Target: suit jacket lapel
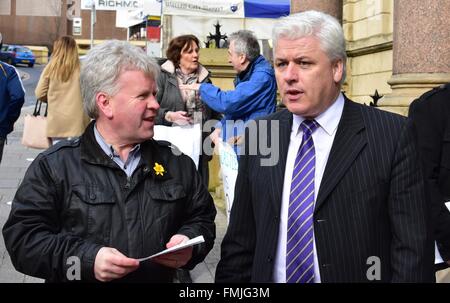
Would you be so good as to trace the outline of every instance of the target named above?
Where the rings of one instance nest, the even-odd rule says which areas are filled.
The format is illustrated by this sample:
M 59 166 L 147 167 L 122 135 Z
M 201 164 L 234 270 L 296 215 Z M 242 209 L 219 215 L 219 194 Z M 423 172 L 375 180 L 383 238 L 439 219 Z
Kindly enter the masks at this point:
M 287 110 L 283 110 L 278 121 L 279 121 L 279 125 L 277 134 L 279 139 L 279 156 L 278 163 L 272 167 L 272 173 L 269 174 L 271 178 L 270 182 L 271 186 L 270 195 L 271 193 L 271 200 L 276 214 L 279 214 L 281 207 L 282 195 L 284 180 L 285 170 L 290 139 L 292 124 L 292 114 Z M 274 143 L 277 144 L 276 140 Z M 270 133 L 267 135 L 270 136 Z M 272 140 L 273 143 L 273 137 Z
M 345 102 L 343 112 L 325 169 L 315 207 L 315 213 L 321 207 L 325 200 L 335 187 L 355 160 L 355 159 L 367 143 L 364 130 L 365 127 L 363 119 L 359 106 L 354 103 L 345 97 Z

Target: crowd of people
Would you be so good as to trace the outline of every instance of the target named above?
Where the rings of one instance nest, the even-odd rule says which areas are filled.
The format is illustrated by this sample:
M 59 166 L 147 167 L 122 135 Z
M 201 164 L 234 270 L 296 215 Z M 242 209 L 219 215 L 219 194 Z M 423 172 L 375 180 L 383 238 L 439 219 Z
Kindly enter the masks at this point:
M 127 42 L 113 40 L 94 46 L 80 64 L 75 39 L 66 36 L 55 41 L 52 58 L 43 71 L 35 92 L 37 98 L 48 103 L 48 136 L 54 143 L 31 163 L 14 197 L 10 214 L 2 232 L 6 247 L 16 270 L 48 281 L 191 282 L 188 272 L 204 259 L 212 248 L 216 237 L 216 207 L 208 190 L 210 154 L 200 153 L 197 167 L 189 156 L 175 153 L 176 143 L 153 140 L 155 124 L 171 127 L 200 123 L 202 142 L 207 141 L 213 146 L 225 143 L 233 147 L 239 160 L 234 200 L 215 275 L 216 282 L 259 282 L 298 283 L 345 282 L 432 282 L 436 281 L 435 252 L 441 257 L 441 268 L 450 263 L 450 213 L 446 206 L 450 201 L 450 84 L 443 85 L 423 95 L 411 104 L 408 118 L 354 102 L 341 91 L 346 74 L 347 54 L 342 26 L 334 17 L 318 11 L 307 11 L 280 18 L 273 29 L 273 65 L 262 56 L 257 37 L 251 31 L 239 30 L 229 36 L 228 59 L 236 73 L 233 90 L 224 90 L 212 84 L 210 72 L 200 63 L 198 38 L 192 35 L 177 36 L 170 41 L 165 59 L 158 62 Z M 4 143 L 20 113 L 25 91 L 14 67 L 0 63 L 0 162 Z M 279 155 L 271 165 L 261 165 L 266 157 L 254 137 L 277 145 Z M 140 259 L 201 236 L 205 242 L 144 261 Z M 285 108 L 276 110 L 277 90 Z M 210 120 L 217 120 L 212 130 L 202 127 Z M 81 264 L 74 274 L 69 259 Z

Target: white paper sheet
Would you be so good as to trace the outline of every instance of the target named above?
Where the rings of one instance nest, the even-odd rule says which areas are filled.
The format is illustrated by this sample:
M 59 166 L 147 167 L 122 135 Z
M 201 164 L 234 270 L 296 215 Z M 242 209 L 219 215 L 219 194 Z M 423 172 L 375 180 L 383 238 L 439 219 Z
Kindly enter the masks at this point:
M 162 255 L 176 251 L 205 242 L 204 238 L 203 236 L 199 236 L 197 237 L 189 240 L 162 251 L 153 255 L 144 258 L 136 259 L 141 262 L 150 259 L 154 258 L 158 256 Z

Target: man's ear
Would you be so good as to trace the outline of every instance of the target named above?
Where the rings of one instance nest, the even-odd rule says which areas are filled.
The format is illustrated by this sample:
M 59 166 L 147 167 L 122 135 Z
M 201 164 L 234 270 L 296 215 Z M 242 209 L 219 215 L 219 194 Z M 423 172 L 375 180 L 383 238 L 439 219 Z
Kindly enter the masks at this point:
M 340 83 L 344 75 L 344 64 L 343 60 L 339 59 L 338 59 L 333 62 L 332 63 L 333 79 L 335 82 L 336 83 Z
M 239 54 L 239 60 L 242 66 L 243 65 L 244 65 L 247 60 L 248 59 L 246 55 L 242 53 L 243 54 Z
M 113 117 L 113 113 L 109 95 L 105 94 L 107 93 L 100 92 L 95 96 L 97 106 L 99 110 L 106 118 L 110 119 Z

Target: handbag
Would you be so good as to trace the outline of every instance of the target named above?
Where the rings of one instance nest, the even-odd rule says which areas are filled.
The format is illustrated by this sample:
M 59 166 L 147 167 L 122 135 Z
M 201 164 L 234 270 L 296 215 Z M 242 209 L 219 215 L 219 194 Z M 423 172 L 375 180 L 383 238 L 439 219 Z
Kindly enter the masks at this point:
M 25 146 L 32 148 L 41 149 L 45 149 L 51 146 L 51 140 L 47 136 L 47 113 L 48 106 L 47 104 L 44 116 L 40 114 L 41 110 L 41 106 L 43 102 L 37 99 L 34 111 L 32 115 L 27 114 L 24 119 L 24 127 L 23 132 L 22 139 L 21 143 Z

